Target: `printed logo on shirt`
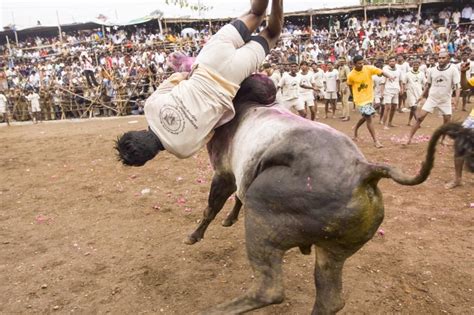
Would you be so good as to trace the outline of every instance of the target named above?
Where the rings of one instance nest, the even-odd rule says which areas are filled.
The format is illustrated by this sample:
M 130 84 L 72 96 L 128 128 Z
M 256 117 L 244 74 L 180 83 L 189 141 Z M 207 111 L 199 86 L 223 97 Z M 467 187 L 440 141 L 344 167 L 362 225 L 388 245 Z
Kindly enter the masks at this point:
M 160 121 L 163 127 L 169 132 L 173 134 L 179 134 L 183 131 L 185 124 L 184 118 L 182 114 L 175 107 L 168 105 L 164 105 L 160 111 Z
M 363 82 L 363 84 L 362 82 L 358 88 L 358 90 L 360 93 L 363 89 L 364 90 L 368 88 L 368 85 Z
M 434 81 L 433 86 L 438 87 L 445 87 L 448 82 L 448 78 L 444 77 L 446 76 L 441 75 L 441 76 L 435 78 Z

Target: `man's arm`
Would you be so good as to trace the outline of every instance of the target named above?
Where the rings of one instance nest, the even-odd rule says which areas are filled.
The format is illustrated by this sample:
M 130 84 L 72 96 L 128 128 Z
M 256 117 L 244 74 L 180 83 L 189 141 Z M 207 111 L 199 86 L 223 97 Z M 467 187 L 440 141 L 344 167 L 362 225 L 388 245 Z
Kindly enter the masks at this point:
M 461 88 L 464 90 L 468 90 L 474 87 L 470 84 L 467 79 L 467 72 L 470 68 L 470 66 L 469 62 L 465 62 L 467 63 L 461 64 L 461 79 L 460 77 Z
M 382 75 L 386 78 L 387 78 L 392 81 L 395 80 L 395 77 L 391 75 L 391 73 L 384 69 L 382 71 Z

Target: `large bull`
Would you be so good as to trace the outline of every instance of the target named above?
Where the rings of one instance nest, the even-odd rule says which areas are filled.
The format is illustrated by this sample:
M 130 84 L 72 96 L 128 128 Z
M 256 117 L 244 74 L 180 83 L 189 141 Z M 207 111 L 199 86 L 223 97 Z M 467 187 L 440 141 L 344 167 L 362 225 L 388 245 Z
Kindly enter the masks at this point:
M 369 163 L 350 138 L 330 127 L 301 118 L 275 106 L 266 106 L 274 100 L 275 88 L 263 76 L 254 76 L 244 81 L 234 101 L 237 112 L 235 119 L 218 129 L 208 145 L 209 155 L 215 171 L 210 191 L 208 204 L 201 222 L 195 231 L 187 238 L 186 243 L 192 244 L 202 239 L 206 229 L 229 197 L 235 192 L 237 197 L 233 210 L 223 222 L 223 226 L 230 226 L 235 222 L 242 204 L 246 208 L 245 219 L 245 233 L 247 254 L 256 277 L 255 286 L 243 296 L 213 308 L 205 314 L 235 314 L 282 302 L 284 298 L 282 279 L 282 261 L 285 251 L 298 246 L 303 254 L 310 254 L 311 246 L 315 246 L 316 261 L 314 273 L 317 295 L 312 314 L 334 314 L 345 306 L 342 296 L 342 270 L 345 260 L 361 248 L 376 232 L 384 217 L 384 207 L 381 193 L 377 186 L 380 178 L 390 178 L 402 185 L 417 185 L 426 180 L 433 166 L 436 143 L 441 136 L 446 135 L 456 139 L 456 151 L 465 157 L 469 171 L 474 171 L 473 132 L 454 124 L 446 125 L 436 130 L 429 142 L 427 156 L 418 174 L 411 177 L 392 167 Z

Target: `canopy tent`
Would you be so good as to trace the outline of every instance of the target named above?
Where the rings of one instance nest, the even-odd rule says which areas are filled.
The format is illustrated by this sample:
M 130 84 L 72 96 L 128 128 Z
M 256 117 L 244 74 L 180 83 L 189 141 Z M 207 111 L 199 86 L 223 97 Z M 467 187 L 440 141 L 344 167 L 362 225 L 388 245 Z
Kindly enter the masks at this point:
M 161 20 L 169 24 L 177 23 L 188 24 L 196 22 L 215 21 L 225 21 L 240 15 L 248 9 L 248 1 L 240 1 L 229 6 L 227 0 L 215 0 L 216 3 L 222 3 L 211 10 L 204 12 L 198 12 L 187 8 L 183 8 L 179 10 L 175 7 L 171 10 L 169 5 L 154 11 L 150 14 L 142 17 L 127 21 L 117 21 L 105 18 L 96 18 L 89 22 L 81 23 L 61 24 L 61 31 L 67 31 L 97 29 L 103 26 L 109 27 L 116 26 L 126 26 L 137 25 L 154 21 Z M 314 0 L 309 1 L 285 1 L 285 17 L 322 15 L 337 14 L 345 14 L 353 12 L 366 10 L 366 11 L 398 9 L 413 9 L 418 7 L 419 3 L 381 4 L 369 4 L 365 6 L 361 5 L 359 0 L 333 0 L 330 4 L 323 2 L 316 9 Z M 27 36 L 58 33 L 58 25 L 51 25 L 49 26 L 37 26 L 26 28 L 6 29 L 0 33 L 0 43 L 4 43 L 6 36 L 10 37 L 11 42 L 15 32 L 22 37 Z M 425 0 L 424 3 L 434 1 L 432 0 Z

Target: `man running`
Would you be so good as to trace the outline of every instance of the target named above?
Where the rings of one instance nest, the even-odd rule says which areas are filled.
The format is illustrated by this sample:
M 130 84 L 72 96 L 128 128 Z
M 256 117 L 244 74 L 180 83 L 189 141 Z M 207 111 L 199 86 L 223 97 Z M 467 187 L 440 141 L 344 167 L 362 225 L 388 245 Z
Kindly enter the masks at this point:
M 301 78 L 298 72 L 298 64 L 293 62 L 290 66 L 290 72 L 285 72 L 282 77 L 277 87 L 278 91 L 281 89 L 282 94 L 283 106 L 288 109 L 295 109 L 301 117 L 306 117 L 305 107 L 302 100 L 300 98 L 300 90 Z
M 407 96 L 406 105 L 410 110 L 408 122 L 407 126 L 411 126 L 411 121 L 415 116 L 416 111 L 417 107 L 417 101 L 420 97 L 423 91 L 423 88 L 426 82 L 424 74 L 419 70 L 420 64 L 420 60 L 414 60 L 412 70 L 406 73 L 404 80 Z
M 377 139 L 372 121 L 372 117 L 376 112 L 373 106 L 374 96 L 373 81 L 372 76 L 375 75 L 382 74 L 391 80 L 396 79 L 391 74 L 384 70 L 371 66 L 364 65 L 364 60 L 362 56 L 358 55 L 353 58 L 354 68 L 349 74 L 347 82 L 351 89 L 355 105 L 356 105 L 362 117 L 354 128 L 354 141 L 357 141 L 358 133 L 358 129 L 367 121 L 367 127 L 374 142 L 375 148 L 383 148 L 382 144 Z
M 446 189 L 451 189 L 462 185 L 462 173 L 465 161 L 463 157 L 456 156 L 456 149 L 455 151 L 454 161 L 455 171 L 455 177 L 453 181 L 447 183 L 445 186 Z M 463 90 L 467 90 L 474 87 L 474 77 L 471 77 L 468 81 L 467 76 L 467 72 L 470 67 L 469 62 L 465 62 L 460 66 L 461 74 L 461 86 Z M 474 132 L 474 109 L 473 107 L 470 113 L 463 123 L 462 127 L 469 129 Z
M 121 160 L 125 165 L 141 166 L 154 157 L 161 151 L 166 150 L 179 158 L 186 158 L 191 156 L 204 146 L 212 136 L 213 130 L 231 120 L 236 113 L 232 102 L 242 81 L 258 69 L 265 57 L 278 41 L 283 24 L 283 0 L 272 0 L 272 9 L 266 28 L 257 36 L 250 36 L 261 24 L 265 17 L 269 0 L 252 0 L 250 11 L 219 30 L 202 49 L 197 57 L 191 73 L 176 73 L 160 85 L 157 90 L 146 100 L 145 115 L 149 126 L 149 130 L 127 132 L 118 140 L 116 146 Z
M 331 105 L 332 113 L 332 118 L 336 118 L 335 117 L 337 98 L 337 93 L 339 90 L 339 85 L 340 83 L 339 78 L 339 74 L 338 70 L 334 69 L 334 65 L 331 61 L 327 61 L 327 71 L 323 74 L 323 79 L 325 94 L 325 118 L 328 119 L 329 105 Z
M 400 101 L 399 97 L 401 93 L 403 93 L 404 88 L 403 79 L 403 74 L 401 70 L 396 67 L 396 62 L 395 57 L 391 57 L 388 61 L 388 65 L 383 68 L 386 71 L 390 73 L 392 77 L 395 77 L 395 80 L 386 80 L 382 79 L 382 85 L 383 103 L 385 108 L 384 111 L 383 121 L 384 123 L 384 129 L 389 129 L 389 127 L 394 127 L 393 123 L 393 119 L 398 105 Z
M 315 87 L 314 74 L 309 72 L 309 64 L 305 61 L 300 62 L 300 94 L 301 100 L 304 106 L 306 111 L 309 109 L 311 116 L 311 120 L 315 120 L 316 112 L 314 108 L 315 104 L 315 100 L 314 93 L 316 89 Z
M 421 124 L 428 114 L 433 113 L 434 109 L 437 108 L 442 112 L 444 124 L 445 123 L 449 122 L 451 118 L 453 107 L 457 108 L 460 96 L 460 74 L 454 65 L 450 65 L 450 55 L 446 52 L 440 52 L 438 58 L 439 65 L 428 72 L 427 84 L 423 93 L 416 103 L 420 103 L 425 97 L 427 101 L 423 105 L 420 116 L 416 118 L 416 122 L 410 131 L 409 138 L 406 145 L 410 144 L 413 137 L 418 129 L 420 128 Z M 452 102 L 452 95 L 453 87 L 455 90 L 455 97 Z

